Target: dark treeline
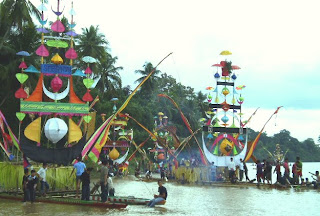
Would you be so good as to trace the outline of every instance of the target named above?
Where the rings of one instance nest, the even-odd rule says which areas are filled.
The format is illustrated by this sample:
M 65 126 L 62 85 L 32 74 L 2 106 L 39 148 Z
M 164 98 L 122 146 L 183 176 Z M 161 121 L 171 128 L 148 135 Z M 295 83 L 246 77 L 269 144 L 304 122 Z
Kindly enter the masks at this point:
M 18 67 L 21 61 L 21 56 L 17 56 L 16 53 L 23 50 L 29 52 L 32 56 L 24 58 L 28 66 L 33 64 L 36 68 L 40 68 L 40 57 L 36 55 L 35 51 L 40 44 L 41 35 L 35 30 L 37 26 L 32 17 L 39 16 L 39 12 L 30 1 L 24 0 L 19 1 L 9 0 L 4 0 L 0 5 L 0 109 L 5 115 L 15 134 L 18 134 L 18 121 L 15 115 L 19 110 L 19 100 L 15 98 L 14 93 L 21 86 L 14 75 L 20 71 Z M 182 139 L 190 135 L 177 109 L 167 99 L 158 97 L 159 93 L 168 95 L 178 104 L 194 130 L 200 127 L 198 120 L 204 116 L 204 112 L 208 107 L 205 101 L 206 97 L 202 92 L 195 92 L 193 88 L 178 83 L 175 78 L 166 74 L 165 71 L 156 70 L 153 74 L 137 93 L 124 111 L 132 116 L 151 130 L 154 126 L 154 117 L 158 112 L 162 112 L 169 118 L 169 124 L 176 126 L 178 137 Z M 101 125 L 102 119 L 98 116 L 104 112 L 108 116 L 112 114 L 112 108 L 113 104 L 110 100 L 115 97 L 119 98 L 118 106 L 127 98 L 135 86 L 122 86 L 122 79 L 119 73 L 124 68 L 117 65 L 117 57 L 110 54 L 110 47 L 105 35 L 101 33 L 98 26 L 91 26 L 83 29 L 75 41 L 75 48 L 78 53 L 78 59 L 74 64 L 75 68 L 85 69 L 86 65 L 79 60 L 84 56 L 92 56 L 99 62 L 91 66 L 95 76 L 101 76 L 99 83 L 90 93 L 94 96 L 99 95 L 100 100 L 94 108 L 98 114 L 96 126 Z M 267 158 L 268 154 L 262 147 L 274 152 L 275 144 L 280 143 L 283 151 L 289 150 L 287 155 L 292 162 L 298 154 L 303 161 L 320 161 L 320 150 L 311 138 L 301 142 L 291 136 L 288 131 L 284 130 L 270 137 L 263 133 L 254 154 L 258 159 Z M 129 121 L 129 127 L 134 129 L 134 138 L 137 144 L 143 142 L 149 135 L 134 122 Z M 134 72 L 141 77 L 136 81 L 136 85 L 152 71 L 154 63 L 149 62 Z M 30 74 L 28 79 L 24 86 L 29 88 L 31 94 L 36 85 L 38 74 Z M 75 78 L 74 85 L 77 93 L 81 98 L 86 90 L 82 83 L 81 78 Z M 31 121 L 28 116 L 23 122 L 22 129 Z M 250 131 L 250 139 L 254 139 L 258 132 Z M 196 145 L 191 139 L 190 144 L 192 149 L 196 149 Z M 68 23 L 64 17 L 61 22 Z M 49 49 L 51 54 L 57 50 Z M 145 147 L 151 147 L 151 141 Z M 65 52 L 62 48 L 59 52 Z

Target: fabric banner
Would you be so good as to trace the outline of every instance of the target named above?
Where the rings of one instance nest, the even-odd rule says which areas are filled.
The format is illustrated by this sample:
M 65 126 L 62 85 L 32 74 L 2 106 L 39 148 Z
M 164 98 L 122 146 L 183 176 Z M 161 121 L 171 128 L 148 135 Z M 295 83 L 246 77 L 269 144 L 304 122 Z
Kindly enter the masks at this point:
M 87 104 L 79 104 L 65 103 L 45 102 L 37 102 L 25 101 L 21 101 L 20 107 L 20 111 L 22 112 L 33 113 L 47 114 L 56 113 L 68 115 L 84 115 L 89 113 L 89 105 Z
M 71 164 L 73 160 L 77 158 L 81 153 L 82 150 L 85 145 L 86 141 L 85 138 L 85 134 L 80 141 L 75 145 L 71 147 L 65 148 L 47 148 L 42 146 L 38 147 L 34 142 L 29 140 L 22 134 L 20 143 L 21 149 L 25 156 L 29 158 L 34 161 L 41 163 L 47 163 L 60 164 L 66 166 Z
M 96 117 L 96 112 L 90 112 L 91 119 L 87 126 L 87 140 L 89 139 L 94 132 L 95 131 Z
M 46 64 L 42 64 L 41 67 L 41 71 L 42 73 L 50 75 L 50 74 L 53 75 L 57 74 L 63 76 L 71 76 L 72 72 L 72 67 L 68 65 L 64 65 Z

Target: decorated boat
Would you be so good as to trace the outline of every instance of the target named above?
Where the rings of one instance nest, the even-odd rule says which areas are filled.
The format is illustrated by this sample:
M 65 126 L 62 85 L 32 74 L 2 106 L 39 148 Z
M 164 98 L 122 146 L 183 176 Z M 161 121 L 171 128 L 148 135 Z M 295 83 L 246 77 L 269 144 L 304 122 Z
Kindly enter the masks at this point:
M 153 154 L 153 157 L 154 161 L 160 164 L 166 164 L 166 161 L 168 161 L 171 155 L 175 154 L 175 149 L 179 146 L 180 142 L 179 139 L 176 134 L 176 130 L 177 130 L 175 126 L 169 124 L 168 118 L 163 112 L 159 112 L 157 116 L 154 117 L 154 126 L 153 133 L 156 137 L 152 139 L 154 145 L 153 148 L 148 149 L 151 154 Z
M 108 202 L 104 203 L 96 200 L 86 201 L 73 198 L 62 198 L 64 197 L 58 198 L 54 198 L 50 197 L 46 198 L 42 197 L 38 197 L 35 202 L 49 203 L 67 205 L 75 205 L 92 207 L 107 208 L 115 208 L 119 209 L 128 207 L 126 203 L 122 203 Z M 22 196 L 8 195 L 9 194 L 0 193 L 0 199 L 4 199 L 20 201 L 22 200 Z
M 56 21 L 51 24 L 51 32 L 45 28 L 47 21 L 45 18 L 46 5 L 42 2 L 39 8 L 41 15 L 40 23 L 41 27 L 36 30 L 41 33 L 41 44 L 35 52 L 40 58 L 41 65 L 39 69 L 31 65 L 27 66 L 27 62 L 23 59 L 29 55 L 25 50 L 17 53 L 23 57 L 20 66 L 21 72 L 16 74 L 17 79 L 21 83 L 21 87 L 15 92 L 15 97 L 20 100 L 20 112 L 16 114 L 21 123 L 28 113 L 31 118 L 31 123 L 26 127 L 21 135 L 21 140 L 16 140 L 17 146 L 23 152 L 24 156 L 37 162 L 49 163 L 67 165 L 80 155 L 82 150 L 85 145 L 88 131 L 88 123 L 93 119 L 89 112 L 90 108 L 90 102 L 96 103 L 97 97 L 94 101 L 90 93 L 90 88 L 94 87 L 96 81 L 92 79 L 92 72 L 91 65 L 97 61 L 94 58 L 86 56 L 81 59 L 83 62 L 78 65 L 86 65 L 85 72 L 75 68 L 74 63 L 78 56 L 77 52 L 74 48 L 74 39 L 77 35 L 74 30 L 75 24 L 73 19 L 75 12 L 73 8 L 73 3 L 70 11 L 71 21 L 66 27 L 60 19 L 62 12 L 60 6 L 60 0 L 57 0 L 57 11 L 52 10 L 57 17 Z M 86 91 L 81 100 L 76 93 L 73 84 L 76 77 L 82 77 Z M 29 96 L 23 85 L 30 75 L 33 76 L 38 76 L 38 81 L 36 86 Z M 50 82 L 50 88 L 46 87 Z M 81 127 L 85 121 L 85 127 Z M 73 68 L 77 70 L 72 73 Z
M 203 149 L 205 156 L 210 163 L 214 162 L 215 166 L 227 166 L 231 157 L 238 162 L 246 156 L 248 146 L 247 145 L 248 138 L 245 126 L 246 123 L 242 120 L 242 115 L 243 115 L 241 107 L 244 101 L 241 91 L 246 86 L 242 85 L 236 86 L 235 82 L 237 77 L 234 71 L 240 69 L 240 67 L 232 64 L 232 62 L 226 59 L 217 64 L 212 65 L 217 68 L 214 76 L 216 83 L 216 87 L 210 87 L 205 88 L 208 92 L 207 97 L 207 101 L 209 105 L 208 111 L 206 111 L 206 117 L 200 120 L 203 125 L 202 129 L 203 129 L 202 135 Z M 219 53 L 223 56 L 231 55 L 231 52 L 226 51 Z M 221 68 L 221 72 L 218 71 L 218 68 Z

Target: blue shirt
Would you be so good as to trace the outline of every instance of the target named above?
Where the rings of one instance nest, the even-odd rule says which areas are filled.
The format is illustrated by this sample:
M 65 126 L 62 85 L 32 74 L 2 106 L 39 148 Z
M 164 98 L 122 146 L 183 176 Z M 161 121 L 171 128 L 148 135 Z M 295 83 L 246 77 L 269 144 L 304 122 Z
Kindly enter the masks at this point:
M 86 166 L 83 162 L 79 162 L 75 164 L 74 167 L 76 170 L 76 176 L 81 176 L 84 171 L 86 167 Z

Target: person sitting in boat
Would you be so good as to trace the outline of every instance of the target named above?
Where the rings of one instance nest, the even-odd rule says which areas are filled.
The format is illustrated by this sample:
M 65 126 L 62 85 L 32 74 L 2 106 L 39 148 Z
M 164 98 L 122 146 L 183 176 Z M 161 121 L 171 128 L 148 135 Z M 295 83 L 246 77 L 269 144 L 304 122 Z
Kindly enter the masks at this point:
M 145 175 L 146 179 L 151 179 L 152 177 L 152 172 L 149 170 L 148 169 Z
M 285 175 L 281 176 L 281 172 L 280 175 L 279 180 L 274 184 L 277 184 L 281 186 L 282 187 L 288 187 L 286 186 L 291 184 L 290 183 L 286 176 Z
M 312 176 L 312 177 L 314 180 L 312 183 L 315 189 L 317 189 L 320 184 L 320 178 L 319 171 L 316 171 L 315 174 L 314 174 L 310 172 L 309 172 Z
M 109 172 L 107 181 L 108 189 L 109 196 L 114 196 L 115 191 L 113 183 L 112 178 L 114 175 L 113 173 L 110 173 Z
M 46 176 L 47 168 L 47 163 L 43 163 L 43 167 L 39 169 L 39 171 L 37 173 L 40 180 L 41 188 L 41 194 L 42 196 L 46 196 L 46 193 L 49 189 L 49 185 L 46 180 Z
M 161 180 L 158 180 L 159 189 L 158 187 L 158 189 L 159 195 L 154 194 L 154 199 L 150 200 L 150 201 L 147 205 L 147 206 L 152 207 L 153 207 L 157 204 L 161 202 L 165 202 L 165 201 L 167 197 L 167 191 L 165 187 L 164 188 L 163 184 Z
M 85 172 L 83 172 L 81 176 L 80 177 L 80 178 L 82 182 L 82 193 L 81 200 L 84 200 L 89 201 L 90 195 L 90 174 L 93 169 L 94 168 L 87 168 Z
M 27 188 L 30 194 L 30 200 L 32 204 L 35 200 L 35 190 L 37 186 L 38 180 L 37 175 L 36 177 L 36 172 L 37 171 L 33 170 L 31 171 L 31 175 L 28 176 Z
M 305 182 L 306 187 L 310 187 L 312 184 L 309 180 L 309 178 L 307 178 L 306 177 Z

